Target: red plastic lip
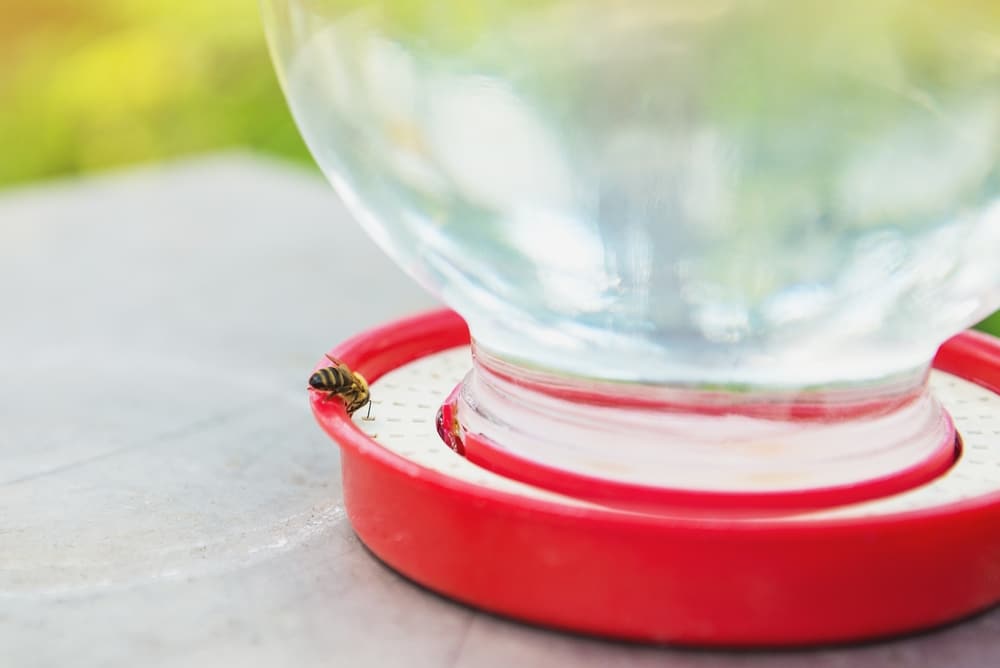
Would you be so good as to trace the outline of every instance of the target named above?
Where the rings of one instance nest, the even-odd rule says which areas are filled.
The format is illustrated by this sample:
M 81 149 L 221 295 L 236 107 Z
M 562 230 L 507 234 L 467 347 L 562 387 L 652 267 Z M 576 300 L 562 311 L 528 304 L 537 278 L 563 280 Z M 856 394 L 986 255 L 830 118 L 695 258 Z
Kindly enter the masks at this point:
M 996 393 L 1000 393 L 1000 343 L 997 338 L 975 331 L 967 331 L 952 338 L 939 349 L 934 361 L 934 368 L 961 377 Z
M 356 533 L 377 556 L 406 576 L 445 595 L 488 610 L 538 624 L 619 638 L 711 646 L 787 646 L 854 641 L 910 632 L 953 621 L 995 604 L 1000 598 L 1000 491 L 927 508 L 864 517 L 817 518 L 772 516 L 740 518 L 644 514 L 538 500 L 478 486 L 420 466 L 389 451 L 362 433 L 347 417 L 340 402 L 313 393 L 310 400 L 319 425 L 341 445 L 345 504 Z M 374 382 L 384 372 L 428 354 L 467 343 L 466 325 L 453 312 L 437 311 L 372 330 L 337 347 L 332 353 Z M 1000 386 L 1000 342 L 967 332 L 946 343 L 938 357 L 939 368 L 997 391 Z
M 926 458 L 891 474 L 844 485 L 773 492 L 728 492 L 654 487 L 589 476 L 559 469 L 517 456 L 495 445 L 490 439 L 479 434 L 466 433 L 462 441 L 463 453 L 472 463 L 505 477 L 558 493 L 623 510 L 651 513 L 665 513 L 712 514 L 722 516 L 748 516 L 811 511 L 881 498 L 924 484 L 940 476 L 953 465 L 961 449 L 950 417 L 946 416 L 948 437 Z
M 741 517 L 811 511 L 881 498 L 924 484 L 940 476 L 953 465 L 962 450 L 951 417 L 945 414 L 947 436 L 928 457 L 891 474 L 859 481 L 854 484 L 772 492 L 749 492 L 743 493 L 656 487 L 599 478 L 559 469 L 512 454 L 481 434 L 466 432 L 461 438 L 457 433 L 457 404 L 461 383 L 442 402 L 438 433 L 448 446 L 478 466 L 504 477 L 575 498 L 625 511 L 661 514 L 704 514 L 720 516 Z

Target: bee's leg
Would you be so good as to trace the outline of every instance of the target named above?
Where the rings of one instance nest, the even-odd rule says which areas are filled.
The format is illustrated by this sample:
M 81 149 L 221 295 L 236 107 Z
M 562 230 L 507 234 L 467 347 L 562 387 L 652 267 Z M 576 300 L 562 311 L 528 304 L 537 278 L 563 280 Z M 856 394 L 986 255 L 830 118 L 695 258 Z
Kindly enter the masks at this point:
M 362 418 L 366 421 L 372 421 L 373 419 L 371 416 L 372 401 L 371 403 L 370 399 L 367 403 L 368 405 L 368 409 L 366 414 L 364 418 Z
M 328 354 L 325 354 L 325 358 L 331 362 L 335 367 L 338 367 L 342 365 L 342 362 Z

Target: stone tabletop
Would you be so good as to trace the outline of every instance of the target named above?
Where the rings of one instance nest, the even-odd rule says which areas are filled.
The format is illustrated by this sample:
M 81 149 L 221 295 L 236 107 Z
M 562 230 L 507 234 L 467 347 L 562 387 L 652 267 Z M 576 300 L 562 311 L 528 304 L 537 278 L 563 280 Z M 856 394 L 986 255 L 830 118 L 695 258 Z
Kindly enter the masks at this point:
M 945 629 L 892 642 L 804 652 L 715 652 L 627 645 L 536 629 L 471 610 L 420 589 L 377 562 L 353 535 L 342 506 L 337 452 L 313 424 L 304 387 L 308 371 L 323 351 L 360 329 L 434 305 L 370 243 L 316 173 L 237 153 L 0 193 L 0 666 L 562 666 L 663 666 L 674 668 L 889 666 L 1000 666 L 1000 610 Z

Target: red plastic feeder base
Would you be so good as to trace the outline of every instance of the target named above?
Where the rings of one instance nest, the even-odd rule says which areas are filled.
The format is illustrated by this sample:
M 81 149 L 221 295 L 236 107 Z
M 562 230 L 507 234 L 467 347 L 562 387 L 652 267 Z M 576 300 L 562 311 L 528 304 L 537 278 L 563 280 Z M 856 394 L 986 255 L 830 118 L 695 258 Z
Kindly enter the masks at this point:
M 349 518 L 362 541 L 387 564 L 422 585 L 475 607 L 540 625 L 617 638 L 708 646 L 793 646 L 857 641 L 926 629 L 964 617 L 1000 602 L 1000 349 L 992 337 L 967 332 L 947 342 L 939 352 L 932 384 L 953 418 L 964 447 L 954 466 L 921 486 L 877 499 L 803 512 L 715 515 L 710 512 L 629 512 L 558 494 L 482 470 L 450 450 L 434 431 L 434 414 L 455 381 L 441 380 L 439 397 L 420 387 L 395 387 L 388 379 L 413 367 L 411 378 L 435 377 L 434 360 L 466 348 L 469 336 L 463 321 L 451 311 L 437 311 L 368 331 L 330 352 L 370 380 L 373 399 L 399 392 L 419 395 L 424 416 L 408 422 L 437 463 L 394 446 L 392 404 L 379 403 L 374 414 L 391 433 L 365 434 L 361 410 L 356 423 L 346 416 L 341 402 L 313 393 L 311 406 L 320 425 L 341 446 L 344 496 Z

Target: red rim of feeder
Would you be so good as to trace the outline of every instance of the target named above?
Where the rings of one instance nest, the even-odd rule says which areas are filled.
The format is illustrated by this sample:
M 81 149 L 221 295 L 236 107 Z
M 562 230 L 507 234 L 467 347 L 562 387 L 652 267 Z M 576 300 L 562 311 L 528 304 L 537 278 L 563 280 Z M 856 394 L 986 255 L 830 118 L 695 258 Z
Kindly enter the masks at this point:
M 702 513 L 645 514 L 539 499 L 487 488 L 424 467 L 388 450 L 361 432 L 345 414 L 342 403 L 311 395 L 312 409 L 320 425 L 341 446 L 344 497 L 348 515 L 358 536 L 380 559 L 407 577 L 449 597 L 492 612 L 545 626 L 626 639 L 711 646 L 794 646 L 863 640 L 919 630 L 950 622 L 994 605 L 1000 598 L 1000 480 L 995 492 L 920 509 L 853 517 L 718 516 Z M 468 330 L 460 317 L 451 311 L 434 311 L 369 330 L 330 351 L 374 383 L 384 373 L 427 355 L 469 344 Z M 939 351 L 934 367 L 1000 393 L 1000 341 L 968 331 L 948 341 Z
M 596 477 L 564 470 L 518 456 L 498 446 L 490 439 L 480 434 L 466 433 L 461 441 L 461 451 L 469 461 L 496 474 L 546 490 L 622 510 L 660 514 L 681 512 L 722 515 L 734 517 L 809 511 L 878 499 L 905 491 L 934 480 L 950 468 L 960 453 L 961 446 L 950 416 L 943 414 L 946 436 L 926 457 L 901 470 L 880 476 L 845 484 L 770 492 L 729 492 L 713 490 L 690 490 L 637 484 Z M 445 424 L 450 424 L 455 408 L 457 387 L 442 407 L 441 416 Z

